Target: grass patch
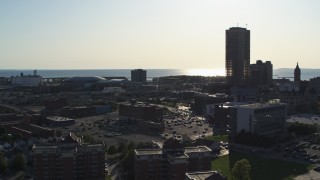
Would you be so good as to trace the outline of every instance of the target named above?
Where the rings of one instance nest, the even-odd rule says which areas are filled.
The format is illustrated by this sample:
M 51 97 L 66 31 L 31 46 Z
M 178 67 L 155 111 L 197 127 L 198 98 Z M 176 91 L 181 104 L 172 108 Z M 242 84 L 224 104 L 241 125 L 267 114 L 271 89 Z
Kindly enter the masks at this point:
M 110 175 L 106 175 L 105 178 L 105 180 L 112 180 L 111 176 Z
M 220 170 L 223 176 L 229 177 L 231 169 L 236 161 L 246 158 L 250 163 L 252 169 L 250 173 L 252 180 L 268 180 L 272 179 L 283 180 L 287 180 L 304 173 L 313 168 L 313 165 L 304 164 L 273 159 L 269 159 L 250 154 L 242 153 L 238 152 L 230 151 L 229 155 L 223 156 L 216 159 L 212 162 L 212 170 Z
M 230 166 L 229 155 L 224 155 L 226 156 L 222 156 L 218 158 L 211 162 L 211 168 L 214 170 L 219 170 L 222 175 L 226 177 L 229 177 L 230 173 Z
M 206 136 L 205 139 L 217 141 L 223 141 L 228 142 L 229 140 L 229 135 L 215 135 L 211 136 Z

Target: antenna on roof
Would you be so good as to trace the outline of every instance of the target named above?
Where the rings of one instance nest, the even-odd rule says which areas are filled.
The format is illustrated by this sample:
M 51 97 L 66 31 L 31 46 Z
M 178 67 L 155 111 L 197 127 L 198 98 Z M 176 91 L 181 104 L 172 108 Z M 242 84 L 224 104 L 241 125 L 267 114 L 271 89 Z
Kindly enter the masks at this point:
M 247 29 L 247 25 L 246 23 L 246 27 Z
M 239 23 L 237 23 L 237 27 L 239 27 Z

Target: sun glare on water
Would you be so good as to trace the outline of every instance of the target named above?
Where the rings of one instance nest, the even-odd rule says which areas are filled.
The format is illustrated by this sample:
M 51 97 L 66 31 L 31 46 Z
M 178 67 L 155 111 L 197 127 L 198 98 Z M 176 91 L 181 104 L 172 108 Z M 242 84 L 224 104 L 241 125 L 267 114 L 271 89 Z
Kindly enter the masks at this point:
M 198 75 L 203 76 L 225 76 L 225 70 L 223 69 L 188 69 L 187 72 L 188 75 L 194 76 Z

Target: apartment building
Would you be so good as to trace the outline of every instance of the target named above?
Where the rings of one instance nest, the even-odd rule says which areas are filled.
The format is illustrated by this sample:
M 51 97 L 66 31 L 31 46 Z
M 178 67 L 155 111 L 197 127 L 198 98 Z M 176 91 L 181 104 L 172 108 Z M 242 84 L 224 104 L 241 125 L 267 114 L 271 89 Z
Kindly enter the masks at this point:
M 199 171 L 206 171 L 211 169 L 211 159 L 212 161 L 211 151 L 208 147 L 204 146 L 190 147 L 184 147 L 178 140 L 174 139 L 167 139 L 161 148 L 151 149 L 135 149 L 135 179 L 140 180 L 145 180 L 149 179 L 158 180 L 184 180 L 186 172 Z
M 67 138 L 67 143 L 51 145 L 35 145 L 33 148 L 34 177 L 36 179 L 75 179 L 104 179 L 104 149 L 102 144 L 80 144 L 79 139 L 71 135 L 70 138 Z M 75 140 L 70 140 L 71 137 Z

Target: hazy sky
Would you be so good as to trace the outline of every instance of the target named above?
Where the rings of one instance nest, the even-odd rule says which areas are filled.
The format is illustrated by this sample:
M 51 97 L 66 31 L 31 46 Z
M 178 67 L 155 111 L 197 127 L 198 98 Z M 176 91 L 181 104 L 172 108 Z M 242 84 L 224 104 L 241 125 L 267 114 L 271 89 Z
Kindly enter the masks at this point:
M 295 67 L 297 60 L 301 68 L 320 68 L 320 0 L 314 0 L 192 0 L 87 0 L 0 0 L 0 69 L 17 69 L 21 68 L 40 69 L 88 69 L 97 68 L 101 69 L 122 68 L 206 68 L 221 69 L 225 67 L 225 30 L 238 24 L 251 30 L 251 63 L 259 59 L 272 61 L 274 68 Z

